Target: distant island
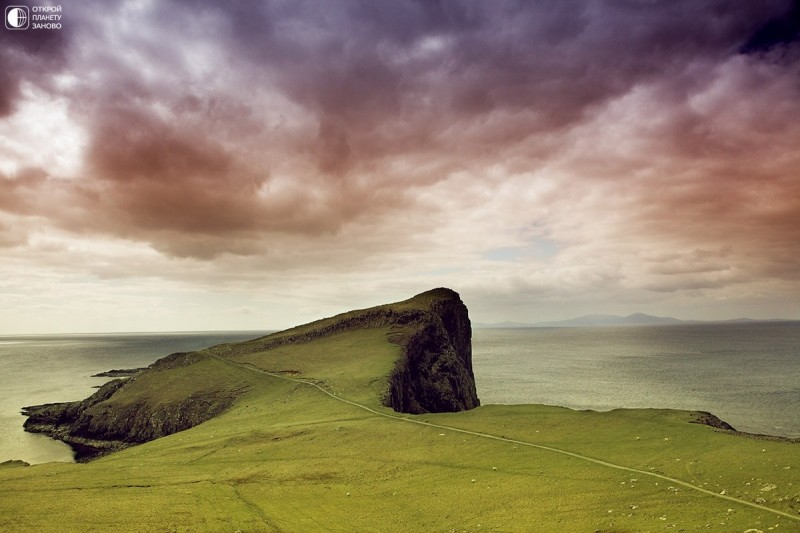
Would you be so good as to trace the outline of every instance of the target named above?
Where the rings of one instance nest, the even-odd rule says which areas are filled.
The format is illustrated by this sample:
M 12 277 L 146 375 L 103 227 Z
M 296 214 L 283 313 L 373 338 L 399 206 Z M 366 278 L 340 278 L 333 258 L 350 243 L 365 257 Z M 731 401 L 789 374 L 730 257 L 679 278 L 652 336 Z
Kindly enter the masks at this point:
M 477 329 L 500 328 L 575 327 L 626 326 L 672 325 L 687 324 L 730 324 L 760 322 L 791 322 L 790 320 L 778 319 L 771 319 L 759 320 L 747 318 L 741 318 L 729 320 L 716 321 L 682 320 L 677 318 L 657 316 L 641 313 L 634 313 L 626 316 L 607 314 L 591 314 L 565 320 L 538 322 L 530 323 L 509 321 L 494 323 L 474 323 L 473 327 Z

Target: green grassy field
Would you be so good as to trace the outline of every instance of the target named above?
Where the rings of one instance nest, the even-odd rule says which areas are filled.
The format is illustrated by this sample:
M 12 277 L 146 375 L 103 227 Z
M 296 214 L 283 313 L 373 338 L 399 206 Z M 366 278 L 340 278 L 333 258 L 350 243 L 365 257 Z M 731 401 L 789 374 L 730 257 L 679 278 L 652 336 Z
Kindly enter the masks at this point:
M 198 426 L 85 464 L 49 464 L 0 468 L 0 531 L 300 531 L 586 531 L 591 532 L 704 531 L 735 532 L 800 531 L 800 447 L 794 443 L 763 441 L 720 433 L 709 427 L 688 423 L 694 415 L 683 411 L 626 410 L 598 413 L 543 406 L 486 406 L 458 414 L 400 415 L 380 404 L 386 377 L 398 355 L 399 347 L 386 341 L 387 328 L 370 328 L 225 359 L 211 356 L 198 365 L 170 371 L 168 382 L 153 382 L 153 386 L 184 394 L 218 385 L 245 390 L 227 413 Z

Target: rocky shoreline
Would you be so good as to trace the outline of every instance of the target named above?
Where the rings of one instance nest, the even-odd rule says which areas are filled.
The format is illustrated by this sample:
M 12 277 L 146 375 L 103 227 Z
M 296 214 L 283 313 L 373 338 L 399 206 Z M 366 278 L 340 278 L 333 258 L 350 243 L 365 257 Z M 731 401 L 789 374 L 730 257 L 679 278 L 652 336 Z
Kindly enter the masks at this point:
M 741 437 L 759 440 L 794 443 L 800 444 L 800 438 L 795 438 L 739 431 L 729 424 L 716 416 L 708 412 L 697 412 L 697 419 L 690 421 L 693 423 L 710 426 L 716 429 L 718 432 L 725 433 Z
M 67 444 L 73 449 L 76 462 L 83 462 L 126 447 L 124 443 L 113 439 L 98 439 L 74 433 L 74 427 L 82 412 L 107 399 L 125 383 L 126 379 L 116 379 L 101 386 L 99 390 L 83 401 L 54 403 L 23 407 L 22 414 L 29 418 L 22 424 L 25 431 L 33 433 L 41 433 Z
M 107 371 L 94 374 L 90 377 L 100 377 L 121 378 L 130 377 L 146 369 L 146 367 L 140 367 L 142 368 L 128 369 L 114 369 Z

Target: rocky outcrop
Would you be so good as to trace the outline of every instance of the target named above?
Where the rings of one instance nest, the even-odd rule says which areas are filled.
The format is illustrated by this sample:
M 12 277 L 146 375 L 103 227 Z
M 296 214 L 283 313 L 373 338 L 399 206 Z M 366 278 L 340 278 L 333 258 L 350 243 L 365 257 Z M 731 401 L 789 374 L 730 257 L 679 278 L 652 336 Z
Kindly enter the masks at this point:
M 389 386 L 384 403 L 396 411 L 415 414 L 430 412 L 451 412 L 471 409 L 480 405 L 477 394 L 472 365 L 471 340 L 471 325 L 466 307 L 455 292 L 448 289 L 438 289 L 419 296 L 431 298 L 428 309 L 411 323 L 409 331 L 399 339 L 404 352 L 389 378 Z
M 43 433 L 55 439 L 60 440 L 70 445 L 75 452 L 76 460 L 81 460 L 104 454 L 125 447 L 123 442 L 109 438 L 105 435 L 88 435 L 82 434 L 76 430 L 76 424 L 84 413 L 88 412 L 96 405 L 108 399 L 125 383 L 125 379 L 116 379 L 103 385 L 99 390 L 83 401 L 47 404 L 35 406 L 23 407 L 22 414 L 28 417 L 24 424 L 24 429 L 29 432 L 36 433 Z
M 243 343 L 217 346 L 198 352 L 172 354 L 157 361 L 146 369 L 127 372 L 129 377 L 108 382 L 84 401 L 25 407 L 23 413 L 29 417 L 25 423 L 26 431 L 43 433 L 72 445 L 78 460 L 84 460 L 190 428 L 226 411 L 245 387 L 224 386 L 208 378 L 208 369 L 202 370 L 203 363 L 222 365 L 225 358 L 250 353 L 258 353 L 283 345 L 309 342 L 322 337 L 362 328 L 389 328 L 389 341 L 400 345 L 401 354 L 387 380 L 383 403 L 397 411 L 406 413 L 449 412 L 471 409 L 479 405 L 472 366 L 471 341 L 471 326 L 466 307 L 457 293 L 448 289 L 434 289 L 402 302 L 347 313 Z
M 697 413 L 696 418 L 690 422 L 703 425 L 707 425 L 715 428 L 727 431 L 736 432 L 735 428 L 712 413 L 702 411 Z
M 200 354 L 176 353 L 161 359 L 146 370 L 126 379 L 116 379 L 107 383 L 87 399 L 77 402 L 55 403 L 23 408 L 23 414 L 28 417 L 24 424 L 25 431 L 45 434 L 70 445 L 75 452 L 76 460 L 83 461 L 193 427 L 222 413 L 228 408 L 241 390 L 200 387 L 183 397 L 170 397 L 162 394 L 158 382 L 164 380 L 164 372 L 196 363 L 207 357 Z
M 141 371 L 145 370 L 145 368 L 137 368 L 133 369 L 114 369 L 107 371 L 94 374 L 90 377 L 99 377 L 120 378 L 129 377 L 136 374 Z
M 698 424 L 705 425 L 715 428 L 715 430 L 729 434 L 752 439 L 780 442 L 787 442 L 796 444 L 800 444 L 800 439 L 796 438 L 778 436 L 745 432 L 737 430 L 732 426 L 711 413 L 703 411 L 695 412 L 695 418 L 689 422 Z
M 30 463 L 20 460 L 8 460 L 0 463 L 0 468 L 6 468 L 25 467 L 30 466 Z

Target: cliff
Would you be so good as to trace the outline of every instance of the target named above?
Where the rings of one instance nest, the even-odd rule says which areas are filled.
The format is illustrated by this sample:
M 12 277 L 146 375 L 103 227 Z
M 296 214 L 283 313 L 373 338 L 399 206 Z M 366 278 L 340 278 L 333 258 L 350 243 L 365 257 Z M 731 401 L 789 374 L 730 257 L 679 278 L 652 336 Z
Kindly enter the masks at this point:
M 403 413 L 449 412 L 470 409 L 479 405 L 472 366 L 471 327 L 467 309 L 456 292 L 448 289 L 434 289 L 402 302 L 342 314 L 243 343 L 216 346 L 199 352 L 171 354 L 127 379 L 112 380 L 84 401 L 26 407 L 23 412 L 28 418 L 25 424 L 26 431 L 43 433 L 72 445 L 78 460 L 84 460 L 190 428 L 224 412 L 251 386 L 243 377 L 244 372 L 223 362 L 245 354 L 262 353 L 288 345 L 298 345 L 364 328 L 381 328 L 387 330 L 386 341 L 400 346 L 400 354 L 388 376 L 375 376 L 385 381 L 382 404 Z
M 215 347 L 211 350 L 217 355 L 232 357 L 265 351 L 289 344 L 309 342 L 323 337 L 363 328 L 390 328 L 389 340 L 401 347 L 402 355 L 396 362 L 393 370 L 387 378 L 387 389 L 382 403 L 398 412 L 417 414 L 429 412 L 453 412 L 471 409 L 480 405 L 476 389 L 472 364 L 471 339 L 471 324 L 466 307 L 456 292 L 446 288 L 438 288 L 420 294 L 406 301 L 341 314 L 244 343 Z
M 403 356 L 398 360 L 392 373 L 389 377 L 389 386 L 384 403 L 398 412 L 413 413 L 462 411 L 479 406 L 472 365 L 471 338 L 471 326 L 466 307 L 455 292 L 445 289 L 439 289 L 422 295 L 431 297 L 425 313 L 413 320 L 413 325 L 397 340 L 403 348 Z

